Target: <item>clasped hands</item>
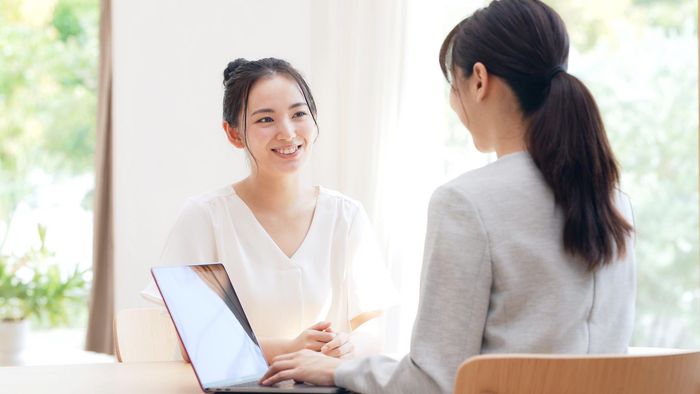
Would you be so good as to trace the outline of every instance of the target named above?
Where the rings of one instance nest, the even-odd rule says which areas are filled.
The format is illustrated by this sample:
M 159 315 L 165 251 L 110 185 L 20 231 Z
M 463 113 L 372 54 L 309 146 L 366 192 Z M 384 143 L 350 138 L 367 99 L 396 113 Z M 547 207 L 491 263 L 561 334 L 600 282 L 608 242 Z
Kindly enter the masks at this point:
M 350 340 L 350 336 L 346 333 L 340 332 L 336 332 L 331 328 L 331 323 L 323 321 L 315 324 L 305 330 L 292 340 L 288 348 L 286 353 L 290 353 L 306 349 L 318 352 L 330 357 L 343 359 L 352 358 L 354 351 L 354 346 Z
M 288 341 L 280 348 L 282 354 L 278 353 L 271 357 L 269 369 L 259 381 L 265 385 L 273 385 L 280 382 L 292 379 L 318 385 L 333 385 L 334 377 L 334 371 L 344 359 L 353 358 L 355 349 L 348 333 L 336 332 L 331 328 L 331 322 L 319 322 L 306 329 L 295 338 Z

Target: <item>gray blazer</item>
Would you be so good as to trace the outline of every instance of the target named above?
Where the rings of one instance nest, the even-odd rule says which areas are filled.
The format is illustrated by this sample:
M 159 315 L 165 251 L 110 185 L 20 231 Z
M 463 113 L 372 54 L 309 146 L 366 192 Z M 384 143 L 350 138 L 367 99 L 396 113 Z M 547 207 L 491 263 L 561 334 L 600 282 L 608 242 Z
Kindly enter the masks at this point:
M 335 372 L 335 384 L 363 393 L 451 393 L 457 367 L 470 356 L 488 353 L 626 353 L 633 327 L 635 298 L 634 239 L 628 241 L 628 254 L 621 259 L 594 272 L 588 272 L 583 261 L 563 251 L 563 216 L 549 188 L 527 151 L 505 156 L 485 167 L 466 173 L 436 190 L 430 201 L 420 292 L 420 302 L 414 326 L 410 353 L 398 362 L 383 355 L 357 359 L 342 364 Z M 632 210 L 628 198 L 620 191 L 616 203 L 621 213 L 633 224 Z

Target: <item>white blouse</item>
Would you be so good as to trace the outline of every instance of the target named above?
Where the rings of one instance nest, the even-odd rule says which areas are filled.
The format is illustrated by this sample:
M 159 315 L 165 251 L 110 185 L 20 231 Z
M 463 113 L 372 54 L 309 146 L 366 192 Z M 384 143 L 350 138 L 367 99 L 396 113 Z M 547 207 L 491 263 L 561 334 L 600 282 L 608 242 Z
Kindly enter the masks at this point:
M 296 252 L 290 258 L 281 250 L 258 221 L 250 209 L 229 185 L 213 192 L 190 198 L 183 208 L 168 238 L 159 265 L 180 265 L 217 262 L 223 263 L 255 333 L 258 337 L 279 338 L 294 338 L 305 329 L 322 320 L 330 321 L 334 330 L 350 332 L 350 320 L 362 313 L 386 309 L 395 303 L 396 297 L 369 220 L 361 204 L 337 192 L 320 187 L 316 207 L 308 233 Z M 153 280 L 141 294 L 151 300 L 163 303 Z

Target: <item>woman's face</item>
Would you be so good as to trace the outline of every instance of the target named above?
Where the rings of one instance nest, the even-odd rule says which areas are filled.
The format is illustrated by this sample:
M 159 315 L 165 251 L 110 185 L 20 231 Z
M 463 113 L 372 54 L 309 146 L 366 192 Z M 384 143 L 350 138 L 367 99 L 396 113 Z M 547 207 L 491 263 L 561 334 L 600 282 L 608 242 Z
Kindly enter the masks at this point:
M 303 95 L 296 81 L 284 75 L 275 76 L 258 80 L 251 88 L 248 101 L 247 114 L 247 146 L 254 159 L 252 161 L 259 171 L 272 175 L 280 175 L 298 172 L 311 154 L 312 145 L 317 133 L 317 129 Z

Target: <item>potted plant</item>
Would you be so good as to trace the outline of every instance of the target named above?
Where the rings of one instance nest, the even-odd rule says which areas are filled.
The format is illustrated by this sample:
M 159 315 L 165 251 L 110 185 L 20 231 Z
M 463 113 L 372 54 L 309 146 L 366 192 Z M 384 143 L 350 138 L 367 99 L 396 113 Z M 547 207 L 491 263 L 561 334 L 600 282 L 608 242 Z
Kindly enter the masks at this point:
M 53 254 L 46 247 L 46 227 L 38 225 L 39 248 L 32 248 L 22 256 L 0 255 L 0 364 L 16 364 L 25 345 L 30 319 L 41 325 L 52 327 L 68 323 L 69 312 L 72 308 L 85 302 L 87 289 L 86 272 L 75 269 L 67 273 L 63 267 L 51 261 Z

